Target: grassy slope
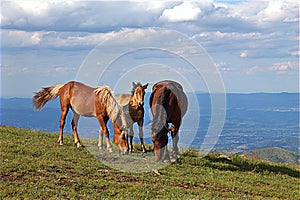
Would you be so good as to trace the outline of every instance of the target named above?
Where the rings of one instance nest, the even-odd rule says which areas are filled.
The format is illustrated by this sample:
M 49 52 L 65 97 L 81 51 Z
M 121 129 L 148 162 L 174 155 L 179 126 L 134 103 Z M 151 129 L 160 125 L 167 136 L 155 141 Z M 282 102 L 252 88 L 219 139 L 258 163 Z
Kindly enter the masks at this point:
M 199 158 L 199 152 L 191 150 L 181 157 L 178 163 L 172 164 L 160 170 L 161 176 L 153 172 L 141 173 L 127 173 L 111 169 L 97 160 L 84 148 L 74 148 L 72 136 L 65 136 L 65 146 L 56 145 L 57 134 L 40 132 L 0 126 L 0 199 L 11 198 L 47 199 L 68 198 L 93 199 L 97 198 L 120 199 L 161 199 L 214 198 L 257 199 L 266 198 L 299 199 L 299 168 L 295 166 L 282 165 L 247 159 L 238 156 L 226 157 L 216 154 L 209 154 L 203 158 Z
M 280 163 L 295 164 L 299 164 L 299 156 L 293 153 L 294 152 L 287 151 L 283 149 L 275 147 L 271 147 L 269 148 L 265 148 L 252 150 L 244 152 L 243 153 L 246 157 L 253 158 L 275 162 Z

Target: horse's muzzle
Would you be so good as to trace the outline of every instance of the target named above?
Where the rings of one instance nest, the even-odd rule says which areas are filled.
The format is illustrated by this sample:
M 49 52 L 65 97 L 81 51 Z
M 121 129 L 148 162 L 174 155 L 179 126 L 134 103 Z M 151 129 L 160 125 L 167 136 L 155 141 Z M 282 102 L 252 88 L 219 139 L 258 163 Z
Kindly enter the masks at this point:
M 127 150 L 123 149 L 121 151 L 120 149 L 120 154 L 123 155 L 128 155 L 129 153 L 128 148 Z

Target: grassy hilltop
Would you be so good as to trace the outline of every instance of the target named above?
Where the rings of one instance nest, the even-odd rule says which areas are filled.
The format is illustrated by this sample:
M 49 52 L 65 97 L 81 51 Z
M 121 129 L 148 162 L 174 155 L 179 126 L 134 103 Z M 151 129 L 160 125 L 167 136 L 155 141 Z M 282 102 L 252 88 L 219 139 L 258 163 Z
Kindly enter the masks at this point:
M 244 152 L 243 153 L 246 157 L 253 158 L 270 161 L 278 163 L 285 163 L 290 164 L 299 165 L 299 155 L 298 155 L 293 152 L 287 151 L 283 149 L 276 147 L 271 147 L 267 148 L 264 148 L 252 150 Z
M 236 155 L 228 157 L 215 153 L 200 157 L 201 153 L 194 150 L 190 150 L 180 157 L 179 161 L 157 171 L 151 171 L 143 173 L 132 173 L 119 171 L 106 166 L 100 162 L 85 148 L 75 148 L 72 136 L 65 136 L 65 146 L 56 145 L 57 134 L 20 129 L 9 127 L 0 127 L 0 199 L 27 199 L 104 199 L 225 199 L 229 198 L 238 199 L 299 199 L 299 180 L 300 174 L 298 166 L 278 164 L 263 161 L 256 159 L 247 159 Z

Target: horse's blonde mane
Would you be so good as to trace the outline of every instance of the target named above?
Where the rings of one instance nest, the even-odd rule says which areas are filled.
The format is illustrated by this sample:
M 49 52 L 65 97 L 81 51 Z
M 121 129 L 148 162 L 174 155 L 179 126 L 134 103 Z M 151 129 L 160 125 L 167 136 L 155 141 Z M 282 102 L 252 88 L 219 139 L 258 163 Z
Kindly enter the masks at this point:
M 116 100 L 116 98 L 111 90 L 109 86 L 98 86 L 94 91 L 94 92 L 99 98 L 101 102 L 105 107 L 110 119 L 114 122 L 117 118 L 120 113 L 121 113 L 122 109 L 122 108 L 118 103 Z

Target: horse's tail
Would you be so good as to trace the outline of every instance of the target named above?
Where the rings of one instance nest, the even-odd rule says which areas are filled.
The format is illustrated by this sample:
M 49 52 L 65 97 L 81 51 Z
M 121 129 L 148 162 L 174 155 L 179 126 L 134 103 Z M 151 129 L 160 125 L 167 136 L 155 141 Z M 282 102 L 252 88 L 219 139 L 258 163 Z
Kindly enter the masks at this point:
M 107 112 L 110 119 L 114 122 L 117 118 L 121 112 L 122 108 L 118 103 L 116 100 L 116 98 L 111 90 L 109 86 L 100 86 L 95 89 L 94 92 L 99 98 L 101 103 L 105 106 Z
M 35 110 L 41 110 L 47 102 L 58 97 L 60 89 L 65 85 L 63 84 L 58 84 L 58 85 L 47 87 L 43 88 L 43 89 L 36 93 L 35 94 L 32 100 L 33 104 Z

